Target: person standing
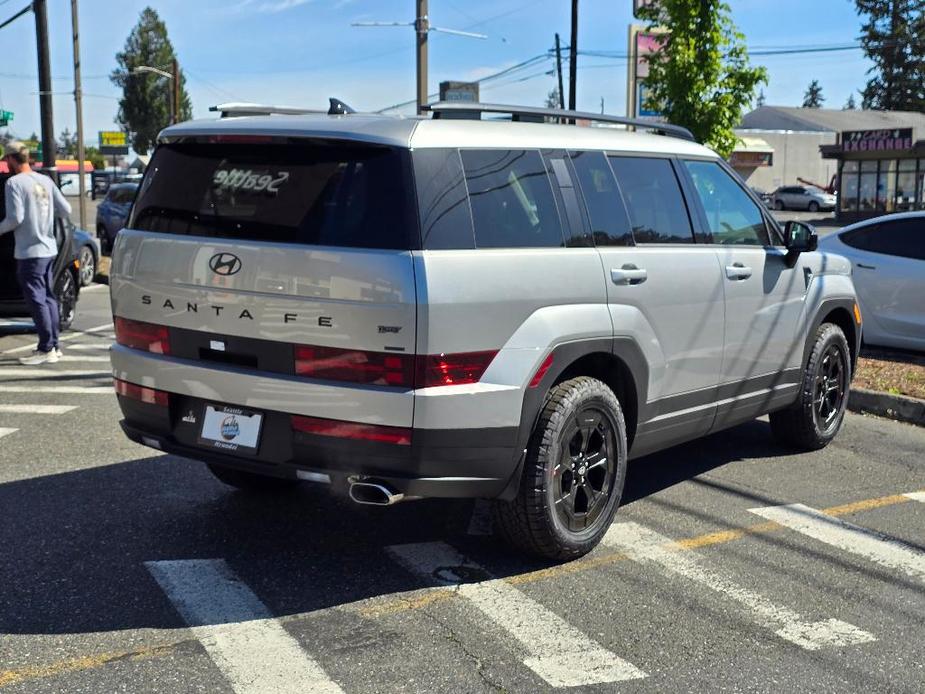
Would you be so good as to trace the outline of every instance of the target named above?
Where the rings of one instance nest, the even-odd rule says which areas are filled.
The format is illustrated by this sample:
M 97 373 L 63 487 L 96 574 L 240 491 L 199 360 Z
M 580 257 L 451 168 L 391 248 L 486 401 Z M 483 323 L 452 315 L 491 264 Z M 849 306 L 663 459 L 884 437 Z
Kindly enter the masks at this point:
M 59 308 L 53 287 L 54 262 L 58 252 L 54 231 L 55 218 L 70 215 L 71 207 L 51 179 L 33 171 L 29 163 L 29 151 L 22 142 L 12 141 L 5 146 L 3 158 L 13 175 L 7 182 L 5 192 L 6 218 L 0 221 L 0 235 L 13 231 L 15 236 L 15 254 L 18 281 L 31 312 L 39 337 L 37 349 L 30 355 L 19 360 L 23 365 L 35 365 L 57 362 L 62 356 L 58 345 Z

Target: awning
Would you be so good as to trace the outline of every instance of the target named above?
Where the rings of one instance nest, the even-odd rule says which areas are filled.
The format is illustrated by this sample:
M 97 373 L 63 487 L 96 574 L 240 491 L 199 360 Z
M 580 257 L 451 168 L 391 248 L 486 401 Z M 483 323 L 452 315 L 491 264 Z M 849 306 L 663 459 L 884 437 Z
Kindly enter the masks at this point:
M 766 167 L 772 165 L 774 149 L 764 139 L 755 137 L 741 137 L 730 157 L 729 161 L 732 166 L 745 168 L 752 167 Z
M 737 145 L 734 150 L 734 152 L 774 153 L 774 148 L 767 143 L 764 139 L 755 137 L 740 137 Z

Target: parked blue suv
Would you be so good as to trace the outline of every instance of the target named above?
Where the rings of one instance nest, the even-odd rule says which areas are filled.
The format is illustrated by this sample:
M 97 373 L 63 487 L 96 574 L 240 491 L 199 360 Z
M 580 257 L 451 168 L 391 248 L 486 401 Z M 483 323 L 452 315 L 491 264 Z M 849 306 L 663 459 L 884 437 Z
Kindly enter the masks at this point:
M 118 232 L 124 227 L 132 206 L 138 187 L 138 183 L 121 183 L 110 186 L 105 198 L 100 204 L 97 211 L 97 235 L 100 241 L 102 253 L 109 255 Z

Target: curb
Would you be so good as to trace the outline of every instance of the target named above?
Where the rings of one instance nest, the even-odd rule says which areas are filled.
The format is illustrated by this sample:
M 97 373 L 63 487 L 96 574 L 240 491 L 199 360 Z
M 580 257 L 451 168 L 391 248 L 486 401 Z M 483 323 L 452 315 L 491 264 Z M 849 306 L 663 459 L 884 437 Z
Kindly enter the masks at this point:
M 902 422 L 925 427 L 925 401 L 905 396 L 858 388 L 852 388 L 849 394 L 848 409 L 854 412 L 872 414 Z

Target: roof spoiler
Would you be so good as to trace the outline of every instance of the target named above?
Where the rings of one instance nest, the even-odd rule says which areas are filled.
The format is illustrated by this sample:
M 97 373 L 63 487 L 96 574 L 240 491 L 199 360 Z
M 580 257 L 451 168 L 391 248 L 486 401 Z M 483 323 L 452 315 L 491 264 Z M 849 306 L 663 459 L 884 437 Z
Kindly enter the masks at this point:
M 326 111 L 317 109 L 308 109 L 297 107 L 266 105 L 246 102 L 232 102 L 211 106 L 209 110 L 213 112 L 219 112 L 221 118 L 263 115 L 297 115 L 314 114 L 343 115 L 355 113 L 354 109 L 341 100 L 334 98 L 329 98 L 329 107 Z
M 690 141 L 697 141 L 688 129 L 681 126 L 654 121 L 603 114 L 557 109 L 472 102 L 437 102 L 423 106 L 423 110 L 432 112 L 434 120 L 446 116 L 452 118 L 468 118 L 481 119 L 481 114 L 486 113 L 510 114 L 513 121 L 542 122 L 548 118 L 555 118 L 561 122 L 574 124 L 575 120 L 581 120 L 624 125 Z

